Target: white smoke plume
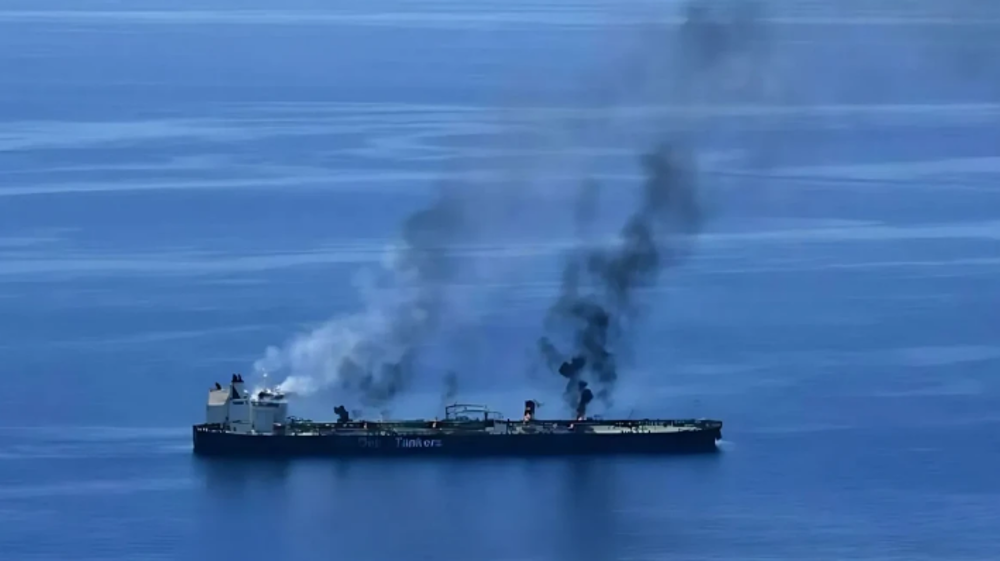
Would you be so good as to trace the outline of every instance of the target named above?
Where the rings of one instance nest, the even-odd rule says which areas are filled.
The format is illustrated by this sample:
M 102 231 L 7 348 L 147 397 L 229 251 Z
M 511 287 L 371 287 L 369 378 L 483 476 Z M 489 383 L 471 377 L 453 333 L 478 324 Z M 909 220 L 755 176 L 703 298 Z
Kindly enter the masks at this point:
M 362 302 L 361 311 L 331 320 L 310 331 L 296 335 L 282 347 L 270 347 L 254 366 L 258 374 L 279 373 L 287 376 L 277 389 L 290 393 L 310 394 L 326 387 L 335 387 L 359 395 L 365 406 L 382 406 L 410 385 L 421 349 L 436 329 L 445 310 L 444 290 L 453 270 L 450 243 L 461 229 L 459 198 L 446 190 L 432 206 L 411 216 L 404 225 L 402 244 L 389 250 L 379 269 L 359 283 Z
M 288 375 L 277 387 L 283 392 L 297 394 L 311 394 L 326 386 L 341 383 L 340 368 L 345 361 L 368 362 L 368 357 L 377 356 L 391 362 L 398 362 L 403 358 L 404 350 L 390 346 L 390 336 L 397 317 L 410 315 L 412 321 L 419 323 L 428 317 L 416 304 L 415 291 L 409 280 L 412 276 L 403 271 L 394 256 L 395 252 L 391 247 L 386 250 L 387 257 L 375 274 L 391 283 L 389 287 L 375 285 L 370 271 L 360 279 L 359 286 L 362 302 L 360 311 L 332 319 L 311 330 L 297 334 L 281 347 L 271 346 L 266 349 L 265 355 L 254 363 L 255 371 L 262 374 L 280 372 Z

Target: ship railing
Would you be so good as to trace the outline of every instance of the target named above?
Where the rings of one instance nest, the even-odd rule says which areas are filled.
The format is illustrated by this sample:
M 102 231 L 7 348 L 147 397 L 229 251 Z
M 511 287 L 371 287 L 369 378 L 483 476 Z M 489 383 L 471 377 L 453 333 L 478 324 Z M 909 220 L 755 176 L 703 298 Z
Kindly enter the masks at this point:
M 667 427 L 685 427 L 712 428 L 716 426 L 721 426 L 721 422 L 707 419 L 671 419 L 665 420 L 646 419 L 633 421 L 632 420 L 616 421 L 611 422 L 614 426 L 626 428 L 633 427 L 637 428 L 654 426 Z
M 225 424 L 221 423 L 202 423 L 204 424 L 195 425 L 194 429 L 199 432 L 226 432 L 226 428 Z
M 314 433 L 332 433 L 342 431 L 356 431 L 368 434 L 396 435 L 410 431 L 417 430 L 451 432 L 478 432 L 501 426 L 509 433 L 513 427 L 529 425 L 541 429 L 570 429 L 577 426 L 613 426 L 617 428 L 639 429 L 655 426 L 678 427 L 696 427 L 706 429 L 721 428 L 721 421 L 706 419 L 672 419 L 664 420 L 652 419 L 630 420 L 544 420 L 536 419 L 526 422 L 522 420 L 481 420 L 475 421 L 453 420 L 401 421 L 393 422 L 385 421 L 317 422 L 306 420 L 295 419 L 277 426 L 282 432 L 291 434 Z M 222 423 L 205 423 L 194 426 L 195 430 L 201 432 L 227 432 L 227 426 Z
M 484 421 L 480 420 L 427 420 L 405 421 L 367 421 L 359 420 L 344 422 L 304 422 L 300 421 L 286 424 L 285 426 L 293 430 L 312 430 L 335 431 L 341 430 L 382 431 L 389 431 L 421 429 L 429 430 L 460 429 L 472 430 L 486 428 L 495 424 L 495 420 Z
M 521 421 L 511 424 L 518 424 L 532 426 L 542 430 L 548 430 L 559 429 L 572 430 L 578 427 L 612 427 L 623 430 L 639 432 L 647 431 L 655 427 L 665 427 L 710 429 L 721 428 L 722 424 L 720 421 L 703 419 L 654 419 L 628 420 L 604 420 L 588 419 L 580 421 L 576 420 L 541 420 L 536 419 L 526 422 Z
M 663 420 L 653 419 L 631 420 L 564 420 L 534 419 L 529 421 L 517 420 L 492 420 L 432 420 L 410 421 L 352 421 L 343 423 L 337 422 L 296 422 L 284 424 L 287 429 L 297 431 L 336 431 L 353 430 L 373 432 L 389 432 L 394 434 L 400 431 L 413 430 L 466 430 L 473 431 L 489 429 L 499 425 L 507 427 L 529 425 L 540 427 L 563 427 L 596 425 L 603 426 L 612 426 L 620 428 L 636 428 L 656 426 L 679 427 L 689 427 L 694 426 L 708 428 L 721 425 L 720 421 L 704 419 L 673 419 Z

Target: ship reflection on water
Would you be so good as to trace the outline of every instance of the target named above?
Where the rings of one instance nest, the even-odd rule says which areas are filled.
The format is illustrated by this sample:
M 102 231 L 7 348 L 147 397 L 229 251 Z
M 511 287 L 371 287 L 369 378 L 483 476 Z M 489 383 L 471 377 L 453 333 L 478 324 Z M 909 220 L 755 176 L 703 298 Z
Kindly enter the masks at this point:
M 221 519 L 213 531 L 266 527 L 276 555 L 286 558 L 308 558 L 318 551 L 339 551 L 353 559 L 456 559 L 460 558 L 589 561 L 612 559 L 643 544 L 643 536 L 634 536 L 634 504 L 655 497 L 660 508 L 670 510 L 669 496 L 694 474 L 719 461 L 716 456 L 684 458 L 505 458 L 309 459 L 285 461 L 196 461 L 197 474 L 203 479 L 205 513 Z M 656 533 L 671 532 L 671 528 L 660 528 Z
M 621 535 L 618 515 L 620 495 L 616 493 L 618 464 L 611 462 L 585 458 L 581 461 L 571 462 L 562 467 L 565 473 L 560 509 L 568 526 L 560 532 L 559 541 L 565 541 L 566 560 L 598 559 L 613 559 L 623 550 L 614 540 Z
M 206 492 L 221 492 L 242 491 L 250 487 L 271 486 L 279 488 L 287 481 L 292 469 L 292 461 L 284 460 L 251 459 L 241 460 L 223 458 L 207 460 L 193 455 L 192 459 L 196 473 L 200 476 Z

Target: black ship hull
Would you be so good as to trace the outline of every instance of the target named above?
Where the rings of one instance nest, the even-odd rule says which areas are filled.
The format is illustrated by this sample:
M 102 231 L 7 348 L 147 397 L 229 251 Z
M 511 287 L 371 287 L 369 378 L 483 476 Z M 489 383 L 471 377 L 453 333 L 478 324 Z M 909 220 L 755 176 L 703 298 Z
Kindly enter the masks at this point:
M 202 425 L 193 426 L 193 444 L 195 454 L 203 456 L 288 458 L 293 457 L 399 457 L 416 456 L 449 457 L 623 455 L 684 454 L 712 453 L 717 450 L 716 442 L 721 438 L 721 424 L 712 427 L 668 432 L 601 434 L 587 433 L 571 434 L 447 434 L 414 436 L 321 434 L 244 434 L 219 430 Z

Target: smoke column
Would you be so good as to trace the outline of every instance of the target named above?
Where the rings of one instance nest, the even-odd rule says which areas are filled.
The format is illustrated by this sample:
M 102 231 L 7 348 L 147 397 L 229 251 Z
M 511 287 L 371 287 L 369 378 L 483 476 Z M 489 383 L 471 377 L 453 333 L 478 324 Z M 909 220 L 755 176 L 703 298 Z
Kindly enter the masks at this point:
M 458 375 L 453 371 L 448 371 L 443 378 L 444 391 L 442 395 L 442 409 L 448 405 L 457 397 L 459 389 L 458 386 Z
M 617 242 L 611 247 L 582 247 L 566 259 L 560 293 L 547 312 L 544 335 L 536 341 L 543 363 L 565 380 L 564 400 L 577 417 L 583 417 L 595 393 L 605 406 L 611 407 L 619 373 L 645 307 L 638 297 L 642 291 L 656 285 L 665 269 L 675 265 L 700 229 L 705 214 L 698 192 L 696 162 L 691 148 L 717 125 L 683 118 L 678 122 L 666 123 L 653 134 L 652 144 L 639 159 L 644 179 L 638 202 L 620 229 Z M 759 100 L 773 97 L 776 91 L 768 73 L 772 64 L 768 30 L 762 23 L 761 4 L 754 2 L 712 4 L 695 1 L 680 7 L 685 21 L 676 30 L 655 29 L 624 66 L 624 75 L 609 96 L 631 98 L 654 106 L 666 104 L 676 108 L 720 102 Z M 595 216 L 594 185 L 587 184 L 581 189 L 576 215 L 578 232 L 583 232 Z
M 676 103 L 702 98 L 707 83 L 725 80 L 727 52 L 751 42 L 743 32 L 753 27 L 739 22 L 716 25 L 699 20 L 681 30 L 679 44 L 663 40 L 673 35 L 662 28 L 623 60 L 614 61 L 615 76 L 595 76 L 594 85 L 614 84 L 594 111 L 588 111 L 587 127 L 571 116 L 569 123 L 554 122 L 551 114 L 512 113 L 515 137 L 506 140 L 500 172 L 511 179 L 498 186 L 462 185 L 463 193 L 476 190 L 476 200 L 464 200 L 447 188 L 433 205 L 412 215 L 402 227 L 401 241 L 372 279 L 361 287 L 362 305 L 357 313 L 335 318 L 280 345 L 268 347 L 254 370 L 283 378 L 279 390 L 307 395 L 329 387 L 357 396 L 365 407 L 383 407 L 411 386 L 423 352 L 433 337 L 462 321 L 454 315 L 465 307 L 446 288 L 459 272 L 496 283 L 526 273 L 509 263 L 487 258 L 475 263 L 463 256 L 461 271 L 451 246 L 468 241 L 487 228 L 484 224 L 509 226 L 516 219 L 518 234 L 535 231 L 518 210 L 553 203 L 561 210 L 566 203 L 548 196 L 556 194 L 542 177 L 551 170 L 570 175 L 592 165 L 585 156 L 554 156 L 569 143 L 577 143 L 586 133 L 602 139 L 617 133 L 626 142 L 633 134 L 634 119 L 617 111 L 623 104 Z M 570 260 L 564 272 L 562 293 L 548 315 L 554 333 L 568 333 L 570 340 L 561 352 L 550 337 L 538 342 L 552 368 L 568 379 L 576 408 L 584 371 L 592 373 L 600 399 L 609 403 L 625 341 L 621 336 L 638 314 L 632 301 L 636 291 L 651 284 L 674 255 L 663 248 L 662 236 L 671 224 L 680 226 L 678 231 L 690 233 L 697 222 L 690 173 L 694 163 L 675 146 L 657 145 L 643 160 L 647 177 L 640 203 L 621 231 L 621 243 L 614 249 L 586 251 Z M 579 238 L 598 212 L 599 184 L 590 180 L 584 184 L 574 209 Z M 457 376 L 445 383 L 444 398 L 453 397 Z M 576 356 L 576 369 L 559 369 L 560 362 Z M 727 34 L 741 34 L 742 40 L 726 40 Z M 679 57 L 667 56 L 673 47 Z M 524 136 L 526 127 L 537 131 Z
M 615 247 L 586 249 L 569 258 L 563 273 L 563 284 L 558 298 L 549 310 L 548 331 L 569 333 L 568 347 L 565 354 L 549 336 L 543 336 L 537 343 L 545 363 L 566 379 L 565 399 L 582 417 L 592 396 L 584 377 L 587 372 L 598 387 L 597 396 L 608 406 L 619 374 L 616 356 L 617 346 L 624 341 L 641 308 L 635 301 L 636 291 L 652 286 L 658 279 L 661 270 L 677 257 L 677 246 L 669 247 L 666 238 L 674 234 L 674 241 L 681 241 L 697 231 L 699 218 L 693 174 L 675 149 L 664 144 L 643 158 L 646 177 L 638 205 L 625 224 Z
M 332 320 L 311 331 L 297 335 L 282 348 L 268 347 L 264 357 L 254 364 L 258 372 L 285 372 L 287 377 L 278 389 L 297 394 L 309 394 L 329 385 L 359 395 L 364 406 L 383 406 L 410 385 L 421 347 L 439 326 L 446 307 L 444 288 L 455 267 L 447 246 L 463 229 L 460 199 L 447 189 L 433 205 L 412 215 L 403 226 L 402 243 L 384 264 L 380 276 L 363 293 L 365 303 L 361 312 Z

